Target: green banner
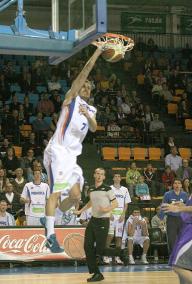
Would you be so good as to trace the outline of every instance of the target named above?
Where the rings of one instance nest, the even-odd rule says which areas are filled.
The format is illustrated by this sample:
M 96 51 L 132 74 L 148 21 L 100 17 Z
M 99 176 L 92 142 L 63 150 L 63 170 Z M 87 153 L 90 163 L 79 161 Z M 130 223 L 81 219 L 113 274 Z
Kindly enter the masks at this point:
M 121 30 L 124 31 L 132 32 L 136 33 L 140 32 L 155 33 L 166 33 L 166 15 L 153 14 L 135 13 L 122 12 L 121 15 Z
M 180 33 L 183 34 L 192 34 L 192 16 L 181 16 L 180 19 Z

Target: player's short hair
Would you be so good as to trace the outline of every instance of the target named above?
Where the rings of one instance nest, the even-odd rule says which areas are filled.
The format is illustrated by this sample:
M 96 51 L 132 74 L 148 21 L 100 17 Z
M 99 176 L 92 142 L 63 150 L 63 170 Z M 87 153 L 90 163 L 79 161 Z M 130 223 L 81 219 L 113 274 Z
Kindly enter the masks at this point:
M 103 173 L 106 173 L 106 170 L 104 168 L 100 167 L 98 168 L 96 168 L 94 172 L 94 174 L 97 170 L 101 170 L 105 172 Z

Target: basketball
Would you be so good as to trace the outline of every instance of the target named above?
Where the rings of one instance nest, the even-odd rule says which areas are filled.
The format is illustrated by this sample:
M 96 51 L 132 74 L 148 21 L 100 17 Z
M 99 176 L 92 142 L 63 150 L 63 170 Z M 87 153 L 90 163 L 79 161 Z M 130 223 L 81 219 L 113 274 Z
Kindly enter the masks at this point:
M 69 257 L 76 259 L 80 259 L 85 257 L 84 246 L 84 236 L 77 233 L 74 233 L 70 234 L 64 239 L 63 244 L 65 252 Z
M 103 50 L 102 57 L 108 62 L 114 63 L 119 61 L 124 58 L 124 56 L 122 52 L 118 47 L 117 49 L 114 45 L 114 48 L 110 48 L 104 51 Z

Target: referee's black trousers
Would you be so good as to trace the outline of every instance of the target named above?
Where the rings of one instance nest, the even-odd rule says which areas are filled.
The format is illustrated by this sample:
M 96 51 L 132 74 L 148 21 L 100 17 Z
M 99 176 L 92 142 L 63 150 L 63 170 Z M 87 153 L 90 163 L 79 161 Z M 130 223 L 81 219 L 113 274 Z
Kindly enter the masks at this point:
M 86 256 L 87 263 L 89 271 L 90 274 L 95 273 L 100 273 L 99 268 L 97 262 L 97 256 L 103 256 L 101 255 L 112 256 L 121 256 L 121 250 L 117 248 L 106 248 L 106 242 L 108 234 L 109 229 L 110 219 L 108 218 L 96 218 L 92 217 L 89 222 L 85 231 L 85 237 L 84 248 Z
M 182 227 L 182 221 L 180 216 L 173 216 L 169 215 L 167 216 L 166 227 L 167 234 L 168 248 L 170 253 L 171 253 L 174 246 L 176 240 L 179 234 Z

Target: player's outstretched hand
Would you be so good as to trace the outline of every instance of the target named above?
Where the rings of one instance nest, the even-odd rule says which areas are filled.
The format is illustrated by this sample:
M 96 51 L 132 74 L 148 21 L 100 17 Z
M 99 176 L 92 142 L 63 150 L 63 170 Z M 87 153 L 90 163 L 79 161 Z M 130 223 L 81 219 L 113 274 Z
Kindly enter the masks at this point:
M 106 50 L 107 49 L 108 49 L 107 43 L 108 45 L 108 41 L 105 37 L 101 37 L 92 42 L 92 45 L 96 46 L 96 47 L 102 51 Z
M 161 210 L 166 213 L 171 212 L 176 212 L 174 213 L 180 212 L 181 206 L 175 203 L 170 204 L 164 203 L 161 205 Z
M 80 104 L 79 109 L 80 114 L 82 114 L 86 117 L 88 118 L 89 115 L 88 110 L 86 106 L 81 105 Z

